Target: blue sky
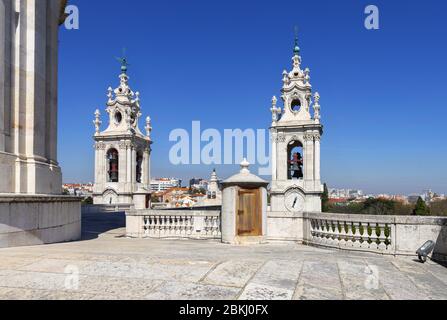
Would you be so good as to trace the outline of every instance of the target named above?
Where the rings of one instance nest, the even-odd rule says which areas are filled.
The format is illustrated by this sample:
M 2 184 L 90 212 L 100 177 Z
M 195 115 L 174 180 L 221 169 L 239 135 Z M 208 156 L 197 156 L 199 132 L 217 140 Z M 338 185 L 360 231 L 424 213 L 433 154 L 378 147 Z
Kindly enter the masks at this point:
M 144 117 L 149 114 L 153 120 L 153 136 L 152 173 L 153 177 L 172 176 L 187 179 L 194 176 L 208 177 L 214 165 L 172 166 L 167 155 L 173 143 L 169 141 L 169 133 L 176 128 L 190 129 L 192 120 L 200 120 L 203 128 L 229 129 L 238 128 L 267 129 L 272 116 L 269 111 L 271 97 L 280 93 L 283 69 L 290 70 L 295 25 L 300 26 L 299 39 L 304 67 L 310 67 L 312 86 L 321 94 L 322 120 L 325 130 L 322 142 L 322 179 L 333 187 L 359 188 L 372 193 L 411 193 L 430 188 L 440 193 L 447 193 L 446 145 L 447 89 L 447 54 L 445 14 L 447 7 L 446 1 L 363 1 L 359 0 L 329 1 L 232 1 L 163 1 L 71 0 L 80 9 L 80 30 L 61 30 L 60 38 L 59 101 L 59 157 L 65 182 L 92 181 L 94 168 L 93 133 L 93 113 L 98 107 L 105 116 L 106 88 L 117 86 L 119 66 L 114 57 L 120 55 L 123 47 L 127 48 L 132 89 L 140 91 Z M 364 8 L 369 4 L 376 4 L 380 10 L 380 30 L 369 31 L 364 28 Z M 225 178 L 237 171 L 237 166 L 216 166 L 221 178 Z

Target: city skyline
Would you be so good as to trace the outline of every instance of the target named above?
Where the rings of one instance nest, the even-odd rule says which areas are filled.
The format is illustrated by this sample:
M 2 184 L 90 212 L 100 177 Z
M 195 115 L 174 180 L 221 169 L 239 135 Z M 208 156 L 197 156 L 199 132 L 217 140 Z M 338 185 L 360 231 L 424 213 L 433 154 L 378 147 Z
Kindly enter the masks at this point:
M 215 166 L 221 179 L 229 177 L 239 165 L 175 166 L 169 164 L 169 132 L 177 128 L 190 129 L 192 121 L 200 120 L 204 128 L 229 129 L 241 128 L 268 129 L 270 118 L 270 98 L 280 93 L 282 69 L 290 69 L 294 24 L 299 26 L 299 44 L 302 50 L 303 66 L 310 68 L 314 90 L 320 92 L 325 134 L 322 141 L 322 180 L 332 187 L 361 189 L 368 193 L 386 193 L 409 194 L 430 188 L 440 193 L 447 193 L 447 174 L 442 163 L 447 151 L 444 143 L 446 132 L 442 128 L 442 119 L 446 112 L 441 106 L 447 97 L 442 87 L 442 77 L 447 69 L 441 58 L 447 53 L 445 44 L 435 39 L 446 29 L 434 17 L 440 15 L 445 4 L 420 7 L 410 1 L 402 11 L 402 5 L 378 1 L 381 15 L 381 30 L 369 31 L 363 27 L 363 4 L 325 4 L 325 11 L 319 3 L 298 5 L 291 2 L 284 2 L 291 12 L 275 11 L 272 4 L 258 4 L 253 8 L 248 4 L 177 4 L 168 10 L 161 4 L 135 3 L 129 28 L 136 32 L 128 34 L 104 18 L 116 13 L 118 6 L 112 5 L 105 8 L 99 3 L 72 1 L 80 9 L 80 30 L 61 31 L 59 155 L 65 182 L 74 180 L 93 181 L 93 113 L 97 107 L 104 115 L 107 87 L 117 85 L 119 68 L 114 58 L 126 46 L 130 64 L 129 71 L 131 87 L 141 92 L 143 113 L 153 118 L 152 176 L 173 176 L 185 181 L 195 176 L 207 177 Z M 408 94 L 415 78 L 420 79 L 417 89 L 425 94 Z M 416 25 L 405 22 L 417 16 L 421 23 Z M 104 17 L 96 17 L 97 10 L 106 10 Z M 278 22 L 273 25 L 264 22 L 276 17 Z M 72 63 L 75 53 L 83 63 Z M 181 84 L 172 91 L 172 83 Z M 194 10 L 200 5 L 202 9 L 199 14 Z M 421 105 L 426 120 L 421 119 Z M 245 23 L 249 11 L 251 20 Z M 417 64 L 418 74 L 413 74 Z

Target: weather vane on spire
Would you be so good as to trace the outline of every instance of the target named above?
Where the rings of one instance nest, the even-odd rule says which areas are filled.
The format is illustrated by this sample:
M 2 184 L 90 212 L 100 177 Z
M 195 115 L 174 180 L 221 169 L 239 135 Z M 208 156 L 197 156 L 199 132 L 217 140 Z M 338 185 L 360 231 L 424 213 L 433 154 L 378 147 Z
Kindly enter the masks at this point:
M 299 55 L 300 51 L 300 49 L 298 43 L 298 26 L 295 26 L 295 38 L 294 53 L 295 55 Z
M 126 48 L 123 48 L 123 56 L 121 57 L 116 57 L 116 58 L 121 64 L 121 69 L 122 73 L 126 73 L 128 69 L 129 64 L 126 57 Z

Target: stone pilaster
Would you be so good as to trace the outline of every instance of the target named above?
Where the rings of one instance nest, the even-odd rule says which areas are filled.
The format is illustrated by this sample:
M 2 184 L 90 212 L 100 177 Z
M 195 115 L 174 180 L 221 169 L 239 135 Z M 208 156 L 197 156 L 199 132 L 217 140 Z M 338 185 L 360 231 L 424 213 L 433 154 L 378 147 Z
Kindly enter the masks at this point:
M 314 179 L 316 183 L 316 184 L 320 184 L 321 177 L 320 170 L 320 146 L 320 142 L 321 138 L 320 133 L 318 133 L 318 132 L 314 134 Z
M 132 147 L 131 143 L 128 143 L 127 146 L 127 153 L 126 157 L 127 171 L 126 181 L 129 185 L 129 186 L 131 185 L 133 181 L 132 180 Z
M 277 178 L 277 134 L 276 130 L 272 129 L 271 130 L 271 139 L 272 143 L 271 158 L 272 176 L 272 180 L 276 180 Z
M 304 136 L 305 145 L 304 146 L 304 180 L 313 180 L 313 174 L 314 170 L 313 169 L 314 165 L 313 160 L 314 151 L 313 136 L 312 134 L 306 133 Z

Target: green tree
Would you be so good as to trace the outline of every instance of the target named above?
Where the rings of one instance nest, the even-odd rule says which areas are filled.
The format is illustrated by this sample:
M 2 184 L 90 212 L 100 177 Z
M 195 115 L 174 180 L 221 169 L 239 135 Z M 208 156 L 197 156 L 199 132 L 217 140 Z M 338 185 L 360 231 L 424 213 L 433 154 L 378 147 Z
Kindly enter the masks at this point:
M 447 216 L 447 200 L 441 200 L 439 201 L 435 201 L 431 203 L 430 208 L 430 214 L 434 215 L 435 216 Z
M 193 188 L 191 186 L 188 192 L 190 194 L 199 194 L 206 195 L 206 193 L 207 193 L 205 188 L 201 187 L 202 188 Z
M 157 196 L 153 194 L 151 196 L 151 202 L 154 203 L 160 203 L 160 197 Z
M 414 211 L 413 210 L 414 215 L 426 215 L 430 214 L 430 209 L 426 204 L 424 200 L 420 197 L 419 197 L 416 204 Z
M 384 199 L 378 198 L 368 198 L 364 203 L 364 210 L 363 210 L 365 214 L 378 215 L 393 215 L 395 211 L 394 209 L 395 207 L 395 202 L 391 200 Z
M 93 205 L 93 199 L 92 197 L 89 197 L 85 198 L 83 201 L 82 199 L 82 204 L 85 205 Z
M 325 212 L 329 212 L 329 194 L 326 182 L 324 185 L 324 191 L 321 197 L 322 205 L 322 211 Z

